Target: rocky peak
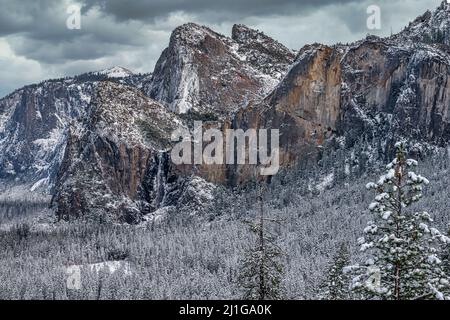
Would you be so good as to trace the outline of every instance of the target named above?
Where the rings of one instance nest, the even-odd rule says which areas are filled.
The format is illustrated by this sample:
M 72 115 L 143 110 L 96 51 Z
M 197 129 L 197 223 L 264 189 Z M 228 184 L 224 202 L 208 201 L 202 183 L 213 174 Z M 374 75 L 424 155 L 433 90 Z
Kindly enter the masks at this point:
M 259 43 L 266 47 L 272 47 L 277 51 L 279 50 L 287 54 L 291 53 L 290 50 L 280 43 L 272 38 L 266 35 L 261 31 L 254 29 L 242 24 L 235 24 L 232 28 L 232 39 L 237 42 L 241 45 L 246 45 L 248 44 L 255 45 Z
M 280 128 L 280 163 L 285 167 L 309 161 L 326 149 L 328 143 L 350 150 L 357 148 L 370 149 L 375 156 L 371 160 L 390 158 L 394 149 L 393 142 L 405 139 L 425 150 L 429 146 L 447 146 L 450 141 L 450 53 L 448 49 L 446 28 L 450 9 L 448 3 L 443 3 L 439 8 L 418 18 L 401 34 L 388 38 L 369 37 L 350 45 L 325 46 L 318 44 L 308 45 L 301 49 L 286 75 L 263 102 L 240 111 L 233 122 L 236 127 L 250 128 L 259 126 Z M 430 34 L 431 30 L 442 30 L 445 42 L 425 42 L 424 35 Z M 365 164 L 369 159 L 357 159 Z
M 403 31 L 398 34 L 393 36 L 394 39 L 415 42 L 435 43 L 440 44 L 450 45 L 450 4 L 445 0 L 444 0 L 439 7 L 432 11 L 428 10 L 422 15 L 418 17 L 406 27 Z
M 254 67 L 263 73 L 268 74 L 278 79 L 280 79 L 285 73 L 294 59 L 294 55 L 292 51 L 280 43 L 264 34 L 264 33 L 241 24 L 235 24 L 232 29 L 232 39 L 238 43 L 239 47 L 238 51 L 241 56 L 245 57 L 246 61 L 250 63 Z
M 241 24 L 234 24 L 232 28 L 232 39 L 240 43 L 245 43 L 252 40 L 258 39 L 259 36 L 263 36 L 265 35 L 257 30 L 250 28 L 245 25 Z
M 169 47 L 177 45 L 194 46 L 200 46 L 205 39 L 205 37 L 210 37 L 224 42 L 228 42 L 230 40 L 226 37 L 216 32 L 205 26 L 203 26 L 190 22 L 182 25 L 174 29 L 171 35 Z
M 176 28 L 172 34 L 170 42 L 158 61 L 154 71 L 152 82 L 144 90 L 150 97 L 166 105 L 173 111 L 179 113 L 196 113 L 201 115 L 212 114 L 219 118 L 230 114 L 254 100 L 262 99 L 278 82 L 280 75 L 287 67 L 288 63 L 283 61 L 285 52 L 288 58 L 292 56 L 291 52 L 286 52 L 274 45 L 269 45 L 273 40 L 265 36 L 260 35 L 262 41 L 257 45 L 250 41 L 244 44 L 215 32 L 206 27 L 189 23 Z
M 25 87 L 0 100 L 0 105 L 4 106 L 5 110 L 3 118 L 0 122 L 0 178 L 22 182 L 32 183 L 40 179 L 44 179 L 50 183 L 54 176 L 54 168 L 59 165 L 61 155 L 64 150 L 65 132 L 66 125 L 75 119 L 83 117 L 89 106 L 93 94 L 96 86 L 96 82 L 79 82 L 72 78 L 47 81 L 38 84 Z

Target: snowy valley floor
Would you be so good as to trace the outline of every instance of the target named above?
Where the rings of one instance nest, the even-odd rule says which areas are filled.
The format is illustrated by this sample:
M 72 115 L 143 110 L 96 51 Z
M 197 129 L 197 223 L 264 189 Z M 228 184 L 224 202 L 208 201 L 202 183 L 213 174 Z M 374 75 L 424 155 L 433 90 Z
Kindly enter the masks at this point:
M 0 299 L 240 299 L 241 292 L 237 284 L 239 260 L 253 240 L 253 236 L 242 221 L 254 215 L 255 194 L 250 191 L 240 196 L 225 195 L 208 216 L 195 218 L 183 213 L 174 214 L 155 224 L 149 222 L 138 226 L 79 222 L 33 225 L 33 219 L 29 217 L 18 222 L 2 220 L 0 226 Z M 318 289 L 330 260 L 342 242 L 347 243 L 351 249 L 353 262 L 359 261 L 356 239 L 360 237 L 365 226 L 368 206 L 374 195 L 363 187 L 370 179 L 364 176 L 351 181 L 337 183 L 314 195 L 301 195 L 297 191 L 305 181 L 296 180 L 296 184 L 277 185 L 275 190 L 270 190 L 265 200 L 265 209 L 268 215 L 283 220 L 282 225 L 273 227 L 273 232 L 279 236 L 279 245 L 286 254 L 283 259 L 285 270 L 283 283 L 286 299 L 317 299 Z M 418 207 L 431 213 L 441 230 L 446 230 L 450 220 L 450 172 L 448 165 L 432 163 L 419 168 L 419 172 L 429 178 L 430 182 Z M 67 288 L 66 268 L 73 265 L 88 267 L 81 271 L 81 290 L 72 290 Z

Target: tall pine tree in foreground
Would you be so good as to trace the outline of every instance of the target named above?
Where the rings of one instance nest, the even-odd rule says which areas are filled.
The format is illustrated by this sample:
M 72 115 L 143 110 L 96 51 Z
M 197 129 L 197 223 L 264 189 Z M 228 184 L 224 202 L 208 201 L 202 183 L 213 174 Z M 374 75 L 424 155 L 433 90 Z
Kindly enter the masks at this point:
M 272 222 L 278 222 L 277 220 L 264 217 L 263 192 L 261 187 L 258 197 L 259 199 L 259 216 L 256 222 L 250 224 L 250 229 L 256 236 L 256 240 L 254 246 L 249 248 L 241 262 L 241 268 L 239 276 L 239 284 L 243 291 L 243 298 L 247 300 L 274 300 L 282 298 L 282 288 L 281 284 L 283 272 L 283 266 L 281 262 L 282 250 L 276 245 L 276 237 L 268 229 L 266 224 Z
M 350 282 L 350 275 L 344 272 L 344 268 L 349 265 L 350 261 L 350 255 L 348 247 L 345 243 L 342 243 L 339 249 L 336 253 L 333 259 L 327 272 L 326 277 L 323 283 L 321 284 L 319 298 L 322 300 L 347 300 L 351 298 L 351 293 L 349 292 Z
M 430 183 L 427 179 L 413 172 L 412 168 L 417 166 L 417 161 L 405 158 L 405 151 L 403 143 L 397 143 L 397 156 L 387 167 L 387 173 L 381 177 L 377 183 L 368 183 L 367 188 L 376 190 L 378 194 L 369 208 L 373 215 L 372 219 L 364 230 L 364 236 L 358 240 L 367 259 L 364 266 L 354 266 L 346 269 L 357 273 L 352 282 L 353 289 L 367 299 L 375 298 L 401 300 L 414 299 L 449 299 L 449 282 L 439 258 L 442 244 L 449 245 L 450 239 L 435 228 L 430 226 L 433 221 L 428 212 L 415 212 L 411 206 L 422 197 L 422 186 Z

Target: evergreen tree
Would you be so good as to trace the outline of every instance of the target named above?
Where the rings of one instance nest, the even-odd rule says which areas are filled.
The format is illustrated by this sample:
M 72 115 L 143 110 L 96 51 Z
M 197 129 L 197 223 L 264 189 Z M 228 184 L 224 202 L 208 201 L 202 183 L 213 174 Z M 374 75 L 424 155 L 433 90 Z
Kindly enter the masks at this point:
M 448 245 L 444 244 L 441 249 L 441 257 L 443 268 L 444 271 L 447 276 L 450 276 L 450 248 Z M 450 238 L 450 226 L 448 226 L 447 236 L 449 236 Z
M 439 242 L 449 244 L 450 239 L 429 225 L 433 220 L 428 212 L 414 212 L 410 207 L 422 197 L 422 185 L 426 185 L 430 182 L 425 178 L 413 172 L 411 168 L 417 165 L 417 161 L 405 158 L 405 151 L 403 143 L 396 144 L 397 152 L 396 158 L 387 167 L 387 173 L 381 177 L 377 183 L 369 183 L 366 188 L 376 190 L 378 194 L 369 208 L 373 215 L 373 220 L 369 222 L 364 231 L 364 236 L 358 240 L 362 251 L 366 253 L 367 259 L 364 266 L 349 267 L 349 270 L 357 271 L 352 286 L 355 291 L 361 293 L 364 298 L 375 298 L 400 300 L 413 299 L 442 299 L 447 298 L 449 282 L 442 268 L 442 263 L 438 257 L 439 253 Z
M 343 242 L 339 249 L 335 255 L 331 264 L 327 272 L 325 281 L 322 284 L 320 288 L 320 299 L 325 300 L 347 300 L 351 298 L 351 295 L 349 291 L 350 283 L 350 278 L 349 274 L 344 272 L 344 268 L 349 265 L 350 261 L 350 254 L 347 245 Z
M 241 268 L 239 278 L 239 283 L 244 292 L 243 298 L 251 300 L 269 300 L 280 299 L 282 296 L 282 289 L 281 284 L 283 271 L 283 267 L 280 261 L 282 250 L 276 245 L 276 237 L 266 228 L 266 222 L 277 222 L 277 220 L 271 219 L 264 217 L 263 192 L 261 188 L 258 196 L 260 205 L 258 221 L 250 224 L 250 230 L 257 235 L 255 245 L 249 249 L 241 263 Z

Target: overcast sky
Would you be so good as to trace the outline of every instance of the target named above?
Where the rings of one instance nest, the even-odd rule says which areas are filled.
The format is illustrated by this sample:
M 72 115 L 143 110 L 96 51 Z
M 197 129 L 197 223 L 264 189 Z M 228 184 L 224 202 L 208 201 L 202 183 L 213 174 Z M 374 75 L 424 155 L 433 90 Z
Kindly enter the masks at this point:
M 0 97 L 24 85 L 47 79 L 102 69 L 117 65 L 125 67 L 134 72 L 151 72 L 162 50 L 167 46 L 171 31 L 177 26 L 187 22 L 194 22 L 206 25 L 223 34 L 230 35 L 233 23 L 242 23 L 260 30 L 293 49 L 298 49 L 308 43 L 318 42 L 327 44 L 356 41 L 369 33 L 388 35 L 391 31 L 398 32 L 410 21 L 427 10 L 436 8 L 442 0 L 219 0 L 138 0 L 134 1 L 116 0 L 0 0 Z M 66 27 L 67 9 L 72 3 L 82 7 L 81 30 L 71 30 Z M 373 3 L 381 8 L 381 31 L 367 30 L 367 7 Z

